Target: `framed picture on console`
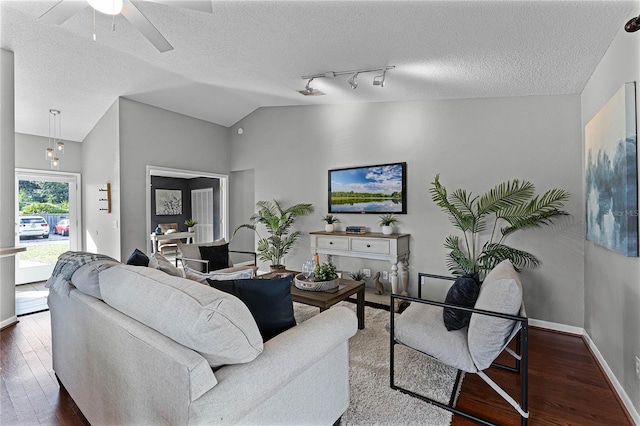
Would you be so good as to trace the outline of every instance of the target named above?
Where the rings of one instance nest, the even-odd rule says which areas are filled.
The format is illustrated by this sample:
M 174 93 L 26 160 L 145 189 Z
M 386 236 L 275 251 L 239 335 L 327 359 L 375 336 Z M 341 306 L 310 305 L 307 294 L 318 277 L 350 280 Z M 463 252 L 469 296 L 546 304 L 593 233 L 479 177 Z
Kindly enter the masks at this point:
M 407 214 L 406 178 L 407 180 L 406 162 L 395 163 L 328 170 L 328 213 L 383 214 L 388 213 Z

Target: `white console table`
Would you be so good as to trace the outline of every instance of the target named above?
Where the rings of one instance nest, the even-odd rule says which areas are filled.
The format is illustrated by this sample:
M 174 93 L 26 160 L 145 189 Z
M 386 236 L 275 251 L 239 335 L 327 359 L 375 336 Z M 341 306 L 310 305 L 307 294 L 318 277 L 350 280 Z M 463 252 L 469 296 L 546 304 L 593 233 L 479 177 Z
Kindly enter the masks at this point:
M 402 284 L 402 295 L 408 295 L 408 266 L 410 234 L 397 234 L 385 235 L 381 233 L 349 234 L 342 232 L 335 232 L 329 233 L 321 231 L 310 232 L 312 253 L 378 260 L 384 260 L 390 262 L 391 266 L 390 280 L 393 294 L 398 294 L 398 263 L 400 263 L 400 277 Z
M 192 243 L 195 236 L 195 232 L 176 232 L 167 234 L 162 234 L 150 233 L 150 239 L 152 243 L 152 253 L 158 252 L 158 241 L 162 240 L 171 239 L 187 239 L 187 243 Z

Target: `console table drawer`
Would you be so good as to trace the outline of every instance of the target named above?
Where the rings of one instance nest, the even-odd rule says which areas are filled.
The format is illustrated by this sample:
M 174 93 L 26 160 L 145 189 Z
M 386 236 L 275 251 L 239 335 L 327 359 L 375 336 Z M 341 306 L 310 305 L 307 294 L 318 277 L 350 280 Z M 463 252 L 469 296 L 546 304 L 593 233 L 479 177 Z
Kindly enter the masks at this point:
M 322 248 L 328 249 L 345 250 L 349 250 L 349 239 L 345 237 L 317 237 L 317 247 Z
M 360 238 L 356 239 L 352 239 L 351 244 L 351 250 L 353 251 L 367 253 L 386 254 L 390 254 L 390 244 L 389 240 L 379 239 L 369 239 Z

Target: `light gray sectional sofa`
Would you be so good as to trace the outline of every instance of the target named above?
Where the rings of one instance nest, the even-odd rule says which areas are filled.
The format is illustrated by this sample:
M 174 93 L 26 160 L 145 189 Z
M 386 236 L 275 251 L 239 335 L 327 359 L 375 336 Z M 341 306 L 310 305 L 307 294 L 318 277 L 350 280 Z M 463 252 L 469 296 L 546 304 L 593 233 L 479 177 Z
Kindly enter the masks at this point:
M 354 313 L 347 308 L 334 307 L 282 333 L 264 344 L 251 314 L 239 299 L 199 283 L 170 275 L 156 269 L 121 265 L 102 265 L 98 263 L 82 266 L 72 277 L 71 292 L 50 291 L 49 304 L 51 314 L 53 365 L 56 375 L 90 423 L 94 425 L 277 424 L 333 424 L 349 406 L 348 360 L 348 339 L 355 334 L 357 322 Z

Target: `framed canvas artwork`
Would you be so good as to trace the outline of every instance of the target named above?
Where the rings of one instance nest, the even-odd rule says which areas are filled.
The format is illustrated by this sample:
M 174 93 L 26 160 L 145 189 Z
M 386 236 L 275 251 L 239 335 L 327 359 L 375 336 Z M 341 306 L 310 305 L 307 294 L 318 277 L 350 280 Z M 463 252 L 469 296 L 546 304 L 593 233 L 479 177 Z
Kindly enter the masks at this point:
M 585 169 L 586 185 L 585 189 L 586 209 L 586 239 L 602 246 L 630 257 L 638 257 L 638 183 L 636 105 L 636 83 L 626 83 L 597 113 L 585 126 Z
M 155 189 L 156 215 L 182 215 L 182 190 Z

